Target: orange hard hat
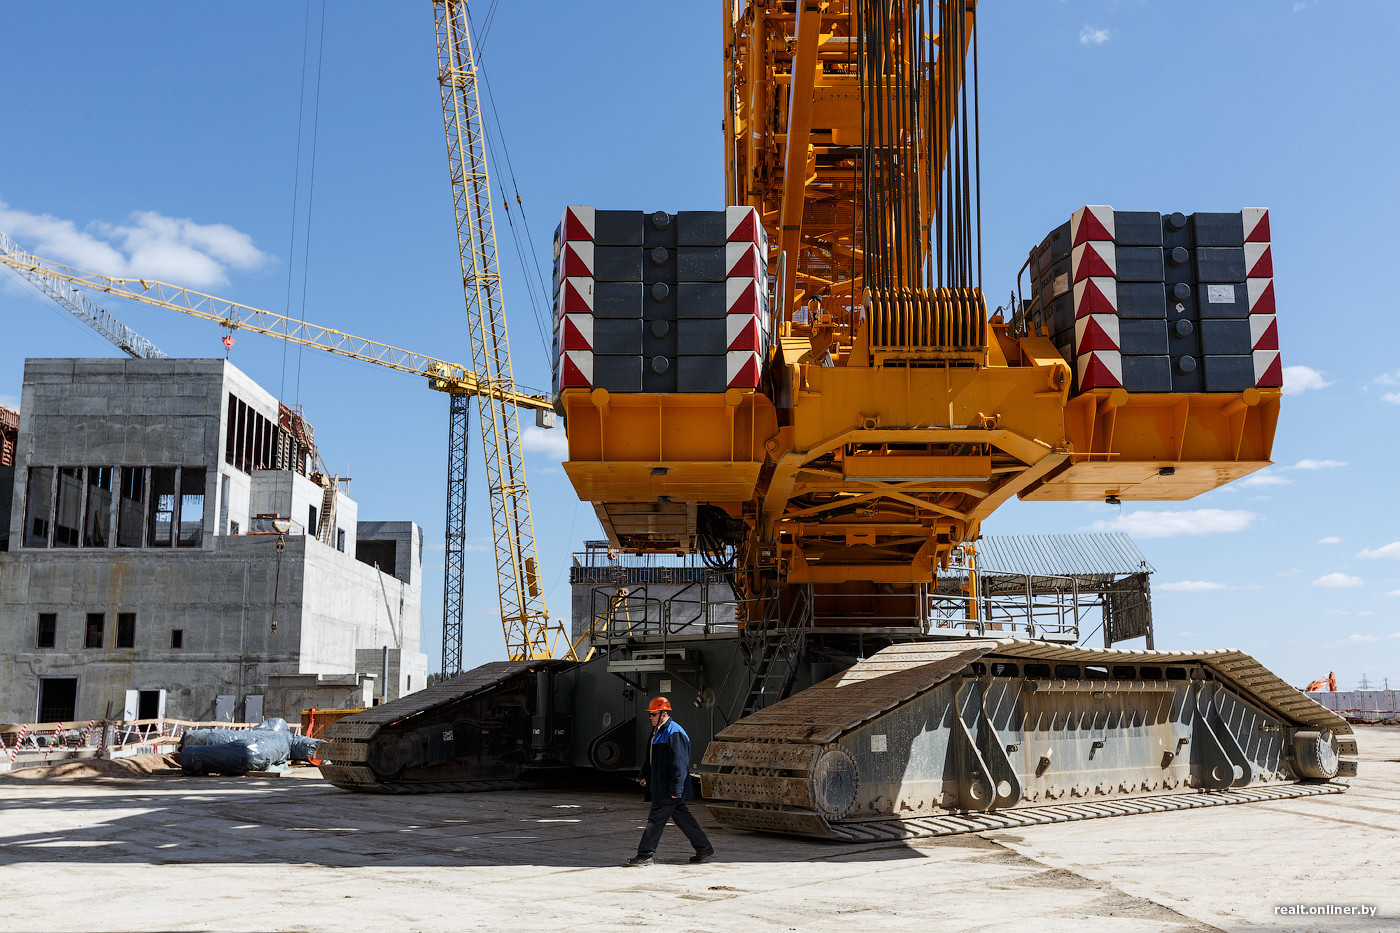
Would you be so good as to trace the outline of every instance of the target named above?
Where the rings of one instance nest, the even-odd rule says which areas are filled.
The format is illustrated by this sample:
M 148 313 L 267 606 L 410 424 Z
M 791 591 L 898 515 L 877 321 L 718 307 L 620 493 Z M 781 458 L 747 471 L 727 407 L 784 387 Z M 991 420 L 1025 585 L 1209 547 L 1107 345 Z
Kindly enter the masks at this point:
M 651 700 L 648 707 L 648 712 L 668 711 L 672 710 L 671 704 L 667 698 L 663 696 L 658 696 Z

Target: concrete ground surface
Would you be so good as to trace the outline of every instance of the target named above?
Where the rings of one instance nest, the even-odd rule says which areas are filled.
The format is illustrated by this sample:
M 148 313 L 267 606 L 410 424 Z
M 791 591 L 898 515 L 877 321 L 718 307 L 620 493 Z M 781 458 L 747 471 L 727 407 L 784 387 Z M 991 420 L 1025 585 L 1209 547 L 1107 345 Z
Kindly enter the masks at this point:
M 694 867 L 680 831 L 669 827 L 653 868 L 621 867 L 634 851 L 646 811 L 635 794 L 595 790 L 389 797 L 347 794 L 322 782 L 314 770 L 283 778 L 189 778 L 157 775 L 73 780 L 0 779 L 0 929 L 19 931 L 307 931 L 613 930 L 724 931 L 1004 930 L 1127 933 L 1170 931 L 1400 931 L 1400 728 L 1360 727 L 1361 773 L 1346 794 L 857 847 L 730 832 L 695 808 L 719 853 L 714 861 Z M 1373 906 L 1373 917 L 1284 915 L 1274 909 L 1299 904 L 1311 907 Z

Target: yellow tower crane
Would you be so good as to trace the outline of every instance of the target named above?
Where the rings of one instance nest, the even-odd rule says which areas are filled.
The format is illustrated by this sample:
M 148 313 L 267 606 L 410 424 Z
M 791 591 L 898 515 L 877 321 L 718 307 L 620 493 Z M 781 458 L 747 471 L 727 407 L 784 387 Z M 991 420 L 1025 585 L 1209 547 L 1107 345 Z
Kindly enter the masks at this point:
M 426 378 L 431 388 L 449 394 L 455 407 L 466 407 L 458 401 L 489 395 L 497 405 L 514 413 L 517 407 L 549 411 L 552 403 L 546 398 L 517 391 L 512 384 L 486 385 L 470 367 L 450 362 L 189 289 L 154 280 L 104 276 L 46 260 L 15 248 L 0 250 L 0 262 L 32 280 L 38 276 L 50 283 L 61 282 L 209 320 L 229 331 L 248 331 Z M 503 624 L 512 661 L 543 655 L 522 653 L 537 645 L 552 653 L 563 634 L 561 625 L 549 625 L 540 602 L 539 631 L 523 632 L 504 619 L 505 607 L 521 602 L 516 595 L 502 592 Z M 502 587 L 519 578 L 501 574 Z M 493 514 L 501 508 L 493 500 Z
M 511 660 L 553 657 L 563 626 L 550 622 L 540 586 L 532 517 L 524 472 L 517 407 L 507 403 L 501 393 L 513 391 L 514 379 L 504 313 L 475 63 L 468 25 L 466 0 L 435 0 L 438 69 L 473 368 L 481 389 L 476 395 L 489 490 L 502 618 Z M 467 396 L 452 396 L 448 523 L 462 514 L 452 498 L 465 492 L 465 465 L 452 459 L 465 449 Z M 450 551 L 454 541 L 460 547 L 463 535 L 449 524 L 446 586 L 451 589 L 454 563 L 460 573 L 462 554 Z M 444 658 L 444 670 L 452 674 L 455 670 Z M 445 618 L 445 641 L 450 621 Z

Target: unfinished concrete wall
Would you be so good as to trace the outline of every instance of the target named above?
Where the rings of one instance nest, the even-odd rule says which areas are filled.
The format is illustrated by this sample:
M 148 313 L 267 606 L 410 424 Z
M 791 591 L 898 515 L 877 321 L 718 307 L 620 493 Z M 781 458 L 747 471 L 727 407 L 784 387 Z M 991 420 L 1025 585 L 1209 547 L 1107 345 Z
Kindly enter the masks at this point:
M 246 697 L 264 695 L 274 674 L 353 674 L 358 651 L 386 646 L 402 651 L 401 693 L 426 684 L 426 657 L 418 650 L 421 613 L 421 530 L 411 523 L 388 523 L 410 544 L 401 579 L 382 574 L 354 558 L 358 519 L 355 501 L 339 495 L 336 526 L 345 531 L 344 552 L 308 536 L 271 534 L 247 534 L 250 517 L 260 510 L 295 516 L 297 507 L 321 506 L 321 487 L 291 470 L 252 470 L 230 464 L 225 440 L 230 394 L 274 426 L 279 415 L 276 400 L 225 360 L 30 360 L 26 364 L 13 505 L 5 513 L 13 533 L 11 550 L 0 555 L 0 720 L 34 721 L 46 679 L 76 687 L 74 719 L 120 717 L 128 690 L 167 690 L 166 715 L 190 719 L 212 719 L 217 696 L 233 696 L 240 710 Z M 31 469 L 48 469 L 54 481 L 89 485 L 97 470 L 110 470 L 117 483 L 138 467 L 204 471 L 202 514 L 196 501 L 190 527 L 202 529 L 197 547 L 116 546 L 120 527 L 114 502 L 106 539 L 81 537 L 80 545 L 61 546 L 53 530 L 24 546 L 25 476 Z M 83 519 L 102 518 L 103 510 L 84 507 Z M 154 509 L 154 487 L 148 487 L 144 507 Z M 183 510 L 183 488 L 171 498 Z M 58 524 L 57 504 L 47 514 Z M 80 468 L 66 477 L 62 467 Z
M 315 674 L 271 675 L 265 700 L 265 715 L 283 718 L 289 723 L 299 723 L 303 709 L 360 709 L 372 706 L 377 692 L 375 676 L 351 673 L 334 675 Z

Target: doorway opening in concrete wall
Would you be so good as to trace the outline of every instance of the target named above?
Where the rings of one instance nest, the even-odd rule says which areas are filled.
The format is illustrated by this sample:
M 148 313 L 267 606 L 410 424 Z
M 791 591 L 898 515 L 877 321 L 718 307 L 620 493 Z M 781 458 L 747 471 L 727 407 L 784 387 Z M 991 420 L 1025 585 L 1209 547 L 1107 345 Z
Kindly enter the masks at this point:
M 164 712 L 162 699 L 164 691 L 160 690 L 140 690 L 139 695 L 137 718 L 143 720 L 161 718 Z
M 77 678 L 41 678 L 39 684 L 39 699 L 37 720 L 41 722 L 63 722 L 75 720 L 76 714 Z

